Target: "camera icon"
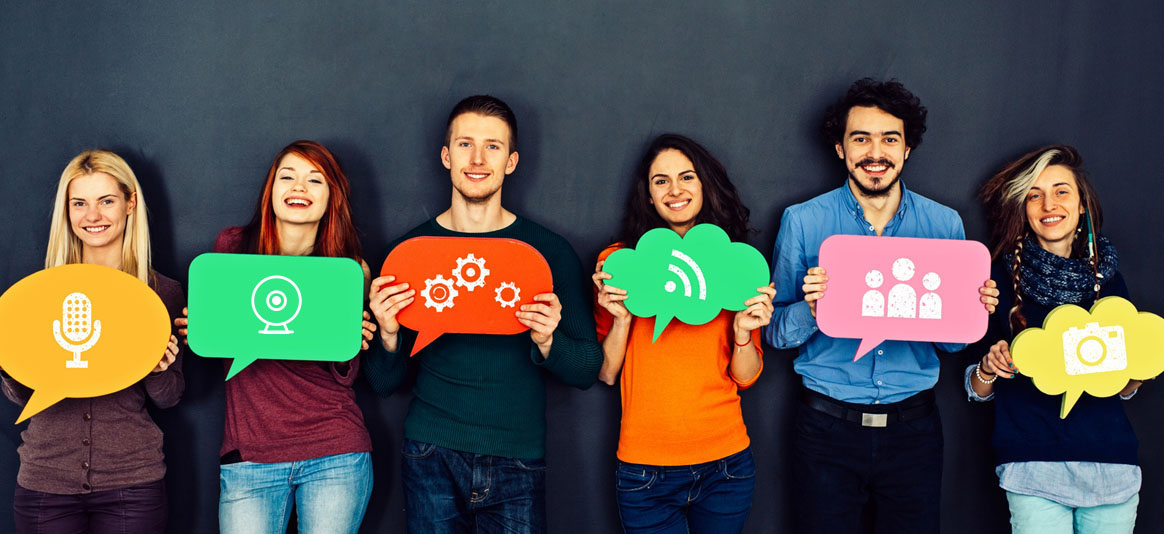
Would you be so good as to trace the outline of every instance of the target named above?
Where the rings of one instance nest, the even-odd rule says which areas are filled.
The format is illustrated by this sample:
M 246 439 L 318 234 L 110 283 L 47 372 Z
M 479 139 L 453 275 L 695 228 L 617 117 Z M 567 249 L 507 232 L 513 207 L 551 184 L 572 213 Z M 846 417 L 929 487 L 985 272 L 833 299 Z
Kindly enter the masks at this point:
M 287 325 L 297 317 L 302 307 L 302 293 L 294 281 L 284 276 L 275 275 L 266 277 L 258 282 L 253 289 L 251 297 L 251 307 L 254 314 L 266 326 L 257 333 L 264 334 L 291 334 L 295 333 Z
M 1126 344 L 1124 330 L 1121 326 L 1100 327 L 1098 323 L 1087 323 L 1083 329 L 1073 327 L 1062 334 L 1066 374 L 1071 375 L 1079 375 L 1123 370 L 1127 368 Z

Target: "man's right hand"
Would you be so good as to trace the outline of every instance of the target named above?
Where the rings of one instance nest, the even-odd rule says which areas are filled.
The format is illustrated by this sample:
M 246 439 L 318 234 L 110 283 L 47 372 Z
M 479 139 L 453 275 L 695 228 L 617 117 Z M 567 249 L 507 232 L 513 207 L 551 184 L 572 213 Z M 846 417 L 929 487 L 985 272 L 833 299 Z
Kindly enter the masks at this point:
M 816 318 L 816 308 L 817 300 L 823 297 L 827 287 L 826 283 L 828 279 L 824 268 L 817 266 L 808 269 L 804 279 L 802 290 L 805 294 L 804 299 L 808 304 L 813 317 Z
M 382 343 L 385 349 L 394 353 L 398 347 L 400 325 L 396 318 L 397 314 L 404 308 L 413 302 L 415 298 L 415 290 L 409 288 L 407 283 L 391 285 L 395 280 L 395 276 L 390 275 L 376 278 L 370 283 L 369 306 L 380 328 L 380 335 Z

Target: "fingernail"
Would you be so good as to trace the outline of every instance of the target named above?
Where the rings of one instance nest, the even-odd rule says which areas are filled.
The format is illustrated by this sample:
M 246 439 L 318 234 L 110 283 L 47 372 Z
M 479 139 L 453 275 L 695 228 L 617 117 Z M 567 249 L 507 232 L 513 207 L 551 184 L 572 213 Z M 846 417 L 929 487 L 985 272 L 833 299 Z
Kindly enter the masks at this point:
M 1014 368 L 1014 364 L 1013 363 L 1009 363 L 1009 367 L 1013 369 Z

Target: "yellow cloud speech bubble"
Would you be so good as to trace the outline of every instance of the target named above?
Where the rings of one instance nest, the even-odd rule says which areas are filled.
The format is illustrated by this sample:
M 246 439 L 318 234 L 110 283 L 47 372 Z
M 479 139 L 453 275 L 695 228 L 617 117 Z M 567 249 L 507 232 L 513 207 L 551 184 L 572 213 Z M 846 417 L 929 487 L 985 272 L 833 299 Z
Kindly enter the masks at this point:
M 1060 416 L 1064 419 L 1084 392 L 1096 397 L 1110 397 L 1121 391 L 1130 380 L 1151 379 L 1164 371 L 1164 318 L 1148 312 L 1139 312 L 1131 302 L 1119 297 L 1107 297 L 1097 301 L 1089 311 L 1074 305 L 1063 305 L 1055 308 L 1047 315 L 1042 328 L 1028 328 L 1015 337 L 1010 350 L 1015 366 L 1032 379 L 1038 390 L 1049 395 L 1064 394 Z

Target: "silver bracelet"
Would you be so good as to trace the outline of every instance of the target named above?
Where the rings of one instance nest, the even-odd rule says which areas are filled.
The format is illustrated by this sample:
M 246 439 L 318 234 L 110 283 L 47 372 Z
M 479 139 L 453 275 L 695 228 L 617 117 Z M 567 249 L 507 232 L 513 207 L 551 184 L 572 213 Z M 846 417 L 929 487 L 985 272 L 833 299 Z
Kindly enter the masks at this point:
M 987 385 L 992 384 L 999 378 L 997 374 L 989 380 L 984 379 L 980 371 L 981 367 L 981 363 L 976 365 L 975 374 L 980 382 Z

